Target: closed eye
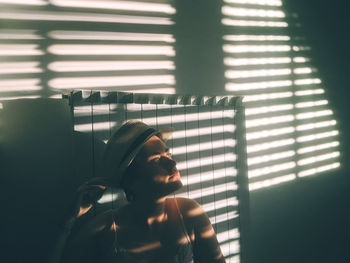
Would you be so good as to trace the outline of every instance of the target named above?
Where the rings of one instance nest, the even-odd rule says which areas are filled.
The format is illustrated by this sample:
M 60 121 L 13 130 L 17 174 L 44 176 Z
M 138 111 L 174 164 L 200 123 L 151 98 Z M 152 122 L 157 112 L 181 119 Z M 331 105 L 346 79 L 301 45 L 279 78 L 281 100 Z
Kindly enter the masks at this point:
M 151 161 L 158 162 L 161 157 L 164 156 L 168 157 L 168 158 L 172 159 L 172 155 L 169 151 L 169 148 L 167 148 L 163 153 L 157 152 L 154 153 L 149 156 L 148 160 Z

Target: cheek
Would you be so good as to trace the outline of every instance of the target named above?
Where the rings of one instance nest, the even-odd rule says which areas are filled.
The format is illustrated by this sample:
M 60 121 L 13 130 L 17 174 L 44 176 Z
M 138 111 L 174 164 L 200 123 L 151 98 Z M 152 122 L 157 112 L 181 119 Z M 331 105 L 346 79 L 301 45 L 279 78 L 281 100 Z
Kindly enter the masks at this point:
M 153 180 L 151 181 L 158 183 L 166 182 L 167 178 L 166 180 L 166 176 L 160 175 L 155 175 L 154 177 L 153 175 Z
M 147 173 L 148 177 L 152 178 L 163 175 L 164 173 L 164 169 L 161 169 L 163 168 L 158 165 L 160 164 L 154 163 L 150 163 L 146 165 L 145 164 L 143 172 L 146 173 Z
M 140 171 L 140 180 L 141 184 L 149 186 L 153 184 L 153 182 L 159 182 L 161 181 L 161 177 L 165 177 L 159 175 L 157 167 L 153 165 L 148 164 L 141 167 Z

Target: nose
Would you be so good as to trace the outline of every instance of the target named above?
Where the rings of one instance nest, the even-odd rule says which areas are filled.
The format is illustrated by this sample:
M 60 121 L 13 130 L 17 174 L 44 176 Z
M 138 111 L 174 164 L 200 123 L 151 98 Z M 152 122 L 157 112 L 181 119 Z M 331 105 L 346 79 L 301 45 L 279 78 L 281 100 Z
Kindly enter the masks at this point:
M 162 155 L 159 160 L 160 165 L 165 169 L 171 174 L 177 172 L 176 163 L 171 157 Z

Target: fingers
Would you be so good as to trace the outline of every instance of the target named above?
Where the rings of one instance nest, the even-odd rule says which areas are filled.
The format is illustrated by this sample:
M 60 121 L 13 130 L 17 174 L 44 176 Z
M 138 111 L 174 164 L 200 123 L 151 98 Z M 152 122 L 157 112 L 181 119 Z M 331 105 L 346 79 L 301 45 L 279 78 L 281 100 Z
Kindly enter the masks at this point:
M 85 207 L 80 207 L 78 212 L 76 216 L 78 218 L 83 215 L 87 213 L 92 207 L 94 205 L 90 204 L 89 206 Z
M 89 185 L 88 184 L 84 184 L 80 186 L 77 191 L 79 193 L 91 191 L 96 191 L 100 190 L 104 191 L 106 188 L 106 186 L 102 185 L 93 184 Z
M 76 203 L 75 215 L 78 217 L 87 213 L 96 203 L 102 196 L 103 194 L 106 190 L 106 184 L 104 178 L 94 178 L 87 181 L 83 184 L 77 189 L 77 195 L 75 203 Z
M 102 185 L 89 185 L 87 186 L 82 186 L 78 192 L 79 192 L 80 200 L 80 206 L 81 206 L 85 207 L 90 205 L 91 204 L 95 204 L 102 196 L 106 189 L 106 187 Z
M 85 184 L 82 185 L 100 185 L 107 186 L 108 184 L 107 180 L 105 179 L 107 178 L 99 177 L 95 177 L 90 179 L 83 183 Z

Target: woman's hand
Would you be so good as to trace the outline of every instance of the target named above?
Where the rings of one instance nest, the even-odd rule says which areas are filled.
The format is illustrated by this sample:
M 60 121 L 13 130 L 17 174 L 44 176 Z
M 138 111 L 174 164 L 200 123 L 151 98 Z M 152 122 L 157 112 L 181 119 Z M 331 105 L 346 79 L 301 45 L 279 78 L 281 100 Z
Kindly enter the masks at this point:
M 106 184 L 103 178 L 97 178 L 99 177 L 89 180 L 80 186 L 77 190 L 77 194 L 75 202 L 75 207 L 73 215 L 74 218 L 78 218 L 87 213 L 96 203 L 102 196 L 104 192 L 106 189 Z

